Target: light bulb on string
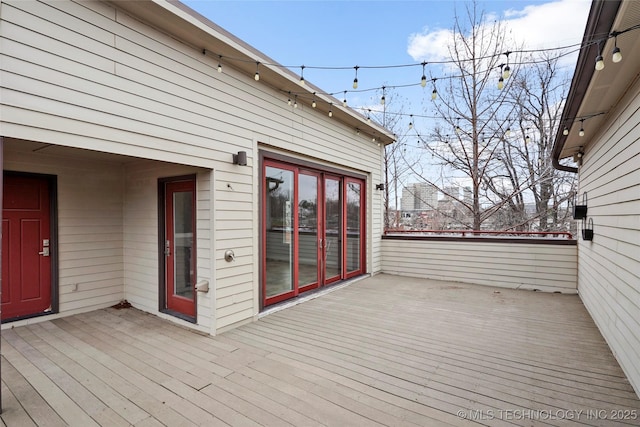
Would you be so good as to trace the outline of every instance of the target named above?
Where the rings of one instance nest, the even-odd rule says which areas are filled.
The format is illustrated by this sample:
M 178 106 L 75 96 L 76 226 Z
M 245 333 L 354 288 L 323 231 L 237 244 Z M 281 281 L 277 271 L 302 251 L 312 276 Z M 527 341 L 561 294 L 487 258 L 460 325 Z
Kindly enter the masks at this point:
M 565 126 L 562 133 L 563 133 L 564 136 L 567 136 L 569 134 L 569 130 L 568 127 Z
M 352 84 L 353 89 L 357 89 L 358 87 L 358 80 L 357 75 L 359 67 L 360 66 L 355 66 L 355 77 L 353 81 L 353 86 Z
M 502 75 L 505 80 L 509 78 L 510 76 L 510 68 L 508 64 L 503 68 L 503 73 Z
M 434 77 L 432 80 L 433 84 L 433 88 L 431 96 L 432 101 L 437 99 L 437 90 L 435 86 L 436 79 Z
M 504 80 L 508 79 L 510 77 L 511 71 L 508 61 L 509 61 L 509 56 L 511 52 L 512 51 L 508 51 L 503 54 L 506 56 L 506 63 L 503 69 L 502 70 L 502 76 Z
M 343 107 L 347 107 L 347 102 L 346 95 L 347 91 L 345 89 L 344 94 L 343 103 Z
M 259 81 L 260 80 L 259 69 L 260 62 L 256 62 L 256 71 L 254 76 L 254 80 L 257 81 Z
M 422 72 L 421 83 L 420 83 L 423 88 L 426 87 L 427 77 L 426 79 L 425 70 L 426 62 L 422 62 Z
M 290 91 L 289 93 L 289 97 L 287 102 L 290 107 L 292 105 L 292 101 L 290 95 Z
M 297 99 L 297 95 L 295 95 L 294 100 L 293 107 L 296 108 L 298 107 Z
M 600 71 L 604 69 L 605 67 L 604 59 L 603 59 L 601 46 L 599 44 L 599 51 L 597 57 L 596 56 L 595 69 L 596 71 Z
M 504 78 L 501 76 L 499 79 L 497 86 L 498 89 L 501 90 L 503 89 L 504 85 Z
M 585 133 L 583 125 L 584 121 L 584 119 L 582 119 L 580 120 L 581 124 L 581 127 L 578 134 L 580 137 L 584 136 Z
M 511 135 L 511 131 L 510 127 L 508 127 L 505 132 L 505 137 L 509 137 Z
M 221 62 L 222 58 L 222 55 L 219 55 L 219 60 L 217 68 L 218 73 L 222 73 L 222 66 Z
M 618 63 L 623 60 L 622 54 L 620 49 L 617 45 L 617 33 L 614 33 L 614 48 L 612 52 L 612 62 L 617 63 Z
M 386 100 L 385 97 L 385 86 L 383 86 L 382 89 L 382 95 L 380 100 L 380 104 L 383 105 L 385 105 Z
M 410 118 L 409 129 L 412 129 L 413 127 L 413 116 L 411 113 Z
M 300 79 L 299 81 L 300 85 L 304 86 L 305 85 L 304 72 L 305 67 L 303 64 L 301 67 L 301 74 Z
M 312 108 L 316 108 L 317 107 L 317 103 L 315 98 L 316 92 L 313 92 L 314 97 L 312 101 Z
M 328 116 L 331 117 L 333 116 L 332 107 L 332 105 L 334 104 L 330 103 L 330 107 L 329 109 Z

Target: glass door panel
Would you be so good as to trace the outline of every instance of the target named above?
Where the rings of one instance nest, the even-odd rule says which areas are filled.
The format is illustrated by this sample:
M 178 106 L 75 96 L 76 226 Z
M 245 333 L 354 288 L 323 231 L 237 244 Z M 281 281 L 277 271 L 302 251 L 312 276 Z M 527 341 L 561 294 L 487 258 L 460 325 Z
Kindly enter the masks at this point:
M 194 290 L 196 276 L 195 239 L 195 180 L 165 182 L 165 240 L 164 244 L 165 266 L 166 308 L 189 317 L 195 317 L 196 306 L 196 298 Z
M 346 207 L 347 223 L 346 238 L 347 246 L 346 251 L 347 273 L 361 270 L 362 214 L 361 208 L 362 202 L 362 193 L 363 185 L 359 182 L 347 180 L 346 187 Z
M 323 245 L 324 249 L 325 283 L 328 283 L 340 279 L 342 267 L 342 238 L 341 234 L 342 218 L 341 187 L 340 179 L 325 177 L 324 195 L 325 207 L 325 215 L 324 222 L 325 233 Z
M 319 180 L 318 176 L 300 172 L 298 176 L 298 228 L 297 232 L 298 236 L 298 282 L 299 288 L 310 288 L 318 286 L 318 247 L 319 243 L 318 236 L 318 188 Z
M 294 246 L 293 237 L 294 177 L 294 171 L 268 166 L 265 169 L 265 207 L 266 211 L 265 220 L 265 297 L 269 298 L 294 291 Z

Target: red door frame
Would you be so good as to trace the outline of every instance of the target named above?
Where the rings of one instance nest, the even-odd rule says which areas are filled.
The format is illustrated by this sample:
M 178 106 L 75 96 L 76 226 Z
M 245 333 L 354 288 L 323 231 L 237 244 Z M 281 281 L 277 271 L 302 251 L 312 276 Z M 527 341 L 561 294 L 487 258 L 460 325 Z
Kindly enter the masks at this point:
M 316 171 L 300 168 L 294 175 L 296 184 L 299 183 L 298 177 L 302 174 L 303 175 L 312 176 L 316 178 L 317 218 L 316 236 L 321 236 L 323 232 L 323 224 L 318 220 L 323 217 L 323 206 L 320 202 L 323 196 L 323 190 L 321 187 L 322 181 L 322 175 Z M 295 270 L 296 278 L 294 282 L 297 286 L 297 294 L 318 288 L 323 279 L 321 272 L 322 254 L 323 252 L 316 240 L 316 248 L 318 249 L 316 252 L 316 264 L 318 268 L 317 280 L 313 283 L 299 287 L 299 262 L 295 262 Z M 295 248 L 300 248 L 299 233 L 299 221 L 298 203 L 295 203 L 295 213 L 296 221 L 298 221 L 295 226 L 296 245 Z M 296 185 L 294 193 L 296 202 L 299 200 L 298 193 L 298 185 Z
M 343 228 L 344 237 L 343 240 L 343 251 L 344 257 L 343 262 L 345 279 L 351 278 L 361 274 L 363 274 L 366 257 L 366 247 L 364 244 L 366 234 L 366 216 L 364 207 L 366 202 L 365 193 L 366 195 L 366 188 L 364 180 L 349 177 L 345 177 L 343 187 L 344 196 L 343 199 L 343 216 L 345 224 Z M 359 184 L 361 189 L 360 196 L 360 218 L 359 222 L 360 242 L 360 248 L 359 252 L 360 256 L 359 263 L 359 268 L 350 272 L 347 270 L 348 266 L 347 259 L 348 251 L 347 230 L 348 226 L 347 209 L 347 191 L 349 183 L 354 183 Z
M 195 323 L 197 318 L 197 294 L 195 287 L 197 272 L 197 257 L 196 214 L 197 210 L 196 201 L 196 179 L 195 175 L 159 179 L 159 248 L 160 286 L 159 293 L 160 311 L 168 313 L 187 321 Z M 175 251 L 173 225 L 173 193 L 182 191 L 192 191 L 192 245 L 190 275 L 191 284 L 194 288 L 192 299 L 174 295 L 174 289 L 175 283 L 170 279 L 174 274 L 174 263 Z M 171 241 L 168 253 L 166 245 L 167 239 Z
M 286 161 L 263 158 L 261 168 L 261 263 L 260 275 L 261 303 L 263 307 L 293 298 L 306 291 L 321 287 L 362 274 L 366 271 L 366 183 L 364 179 L 311 167 L 301 166 Z M 339 184 L 341 206 L 340 243 L 341 247 L 340 262 L 340 274 L 327 279 L 325 275 L 324 260 L 326 248 L 324 243 L 318 253 L 318 282 L 302 287 L 298 286 L 299 271 L 298 266 L 298 251 L 299 245 L 298 226 L 298 175 L 302 174 L 318 176 L 318 236 L 322 236 L 322 241 L 326 243 L 326 231 L 324 223 L 326 216 L 325 183 L 327 179 L 337 180 Z M 293 172 L 294 192 L 294 197 L 292 205 L 293 229 L 292 237 L 294 248 L 293 271 L 293 290 L 272 297 L 266 298 L 266 260 L 266 204 L 267 193 L 264 181 L 267 167 L 274 167 Z M 346 187 L 348 182 L 358 182 L 362 187 L 360 203 L 360 268 L 351 272 L 347 272 L 347 239 L 346 214 L 347 210 Z
M 263 160 L 261 168 L 261 175 L 262 179 L 261 190 L 261 224 L 261 266 L 261 286 L 262 302 L 264 306 L 274 304 L 297 296 L 299 292 L 298 287 L 298 273 L 297 256 L 298 238 L 298 232 L 292 232 L 292 243 L 294 250 L 294 257 L 292 277 L 293 290 L 267 298 L 267 291 L 266 287 L 267 283 L 266 257 L 267 249 L 267 223 L 266 219 L 267 193 L 267 186 L 264 182 L 266 175 L 266 167 L 273 167 L 289 171 L 293 173 L 294 190 L 293 202 L 298 201 L 298 184 L 297 186 L 298 171 L 296 167 L 288 164 L 275 161 Z M 297 203 L 292 203 L 292 219 L 293 223 L 292 230 L 298 230 L 298 214 Z

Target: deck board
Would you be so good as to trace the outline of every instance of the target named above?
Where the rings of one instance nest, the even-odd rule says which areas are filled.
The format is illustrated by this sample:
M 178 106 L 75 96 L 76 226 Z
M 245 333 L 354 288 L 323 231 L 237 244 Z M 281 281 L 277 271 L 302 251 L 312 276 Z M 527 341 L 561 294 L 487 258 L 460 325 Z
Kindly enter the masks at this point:
M 260 320 L 212 338 L 135 309 L 105 309 L 2 331 L 2 359 L 3 423 L 8 426 L 121 426 L 390 426 L 566 426 L 567 420 L 549 417 L 549 412 L 584 411 L 571 425 L 604 426 L 640 426 L 640 401 L 577 295 L 560 295 L 379 275 L 340 288 L 318 298 L 262 316 Z M 637 418 L 618 421 L 602 418 L 613 410 L 636 411 Z

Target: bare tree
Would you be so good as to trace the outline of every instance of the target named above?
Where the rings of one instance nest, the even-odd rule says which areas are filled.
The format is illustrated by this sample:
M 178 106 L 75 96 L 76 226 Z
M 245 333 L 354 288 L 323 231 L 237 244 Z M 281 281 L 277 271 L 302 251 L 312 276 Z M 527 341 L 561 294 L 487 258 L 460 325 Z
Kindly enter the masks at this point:
M 487 192 L 494 196 L 509 188 L 495 175 L 505 129 L 495 123 L 502 123 L 512 108 L 507 102 L 508 84 L 502 75 L 504 64 L 500 62 L 509 58 L 509 52 L 505 52 L 505 33 L 502 23 L 498 21 L 488 24 L 483 13 L 479 10 L 476 2 L 466 5 L 466 15 L 463 20 L 457 13 L 454 20 L 453 39 L 448 49 L 454 74 L 444 82 L 445 90 L 440 91 L 440 100 L 434 105 L 438 116 L 442 117 L 441 124 L 437 125 L 429 140 L 423 139 L 424 146 L 433 156 L 443 169 L 452 173 L 443 173 L 440 181 L 427 180 L 438 187 L 445 196 L 457 202 L 468 214 L 458 220 L 463 227 L 479 230 L 483 222 L 498 211 L 508 201 L 509 197 L 487 197 Z M 460 197 L 459 191 L 449 191 L 462 176 L 470 185 L 469 197 Z M 504 88 L 500 91 L 497 86 L 499 81 Z
M 384 96 L 385 100 L 380 109 L 369 110 L 368 116 L 375 121 L 395 134 L 398 139 L 394 144 L 387 145 L 384 150 L 384 190 L 383 194 L 384 204 L 384 221 L 385 229 L 398 228 L 400 221 L 398 214 L 399 204 L 399 195 L 402 184 L 415 162 L 407 152 L 404 133 L 400 131 L 403 108 L 406 100 L 400 97 L 394 89 L 383 88 L 380 97 Z M 393 202 L 395 214 L 391 215 L 391 208 Z M 390 106 L 394 113 L 387 113 Z
M 551 231 L 566 230 L 570 221 L 568 205 L 575 188 L 575 175 L 557 170 L 551 164 L 554 132 L 559 126 L 563 96 L 566 92 L 569 82 L 569 77 L 559 66 L 559 55 L 551 56 L 544 52 L 540 58 L 531 58 L 533 64 L 523 69 L 514 82 L 510 95 L 517 117 L 520 137 L 515 139 L 504 138 L 502 159 L 503 168 L 518 187 L 534 202 L 535 212 L 528 214 L 524 211 L 524 199 L 512 200 L 509 204 L 513 209 L 517 221 L 512 221 L 511 225 L 520 228 L 534 228 L 540 231 Z M 566 209 L 561 208 L 566 204 Z
M 433 178 L 415 169 L 414 173 L 438 188 L 448 202 L 447 208 L 438 210 L 454 226 L 479 230 L 488 219 L 492 229 L 555 231 L 568 229 L 568 203 L 574 187 L 574 176 L 554 169 L 551 161 L 554 130 L 558 128 L 562 99 L 568 84 L 568 77 L 558 66 L 558 56 L 529 57 L 524 61 L 506 49 L 506 32 L 501 22 L 486 23 L 484 15 L 474 2 L 467 5 L 464 18 L 456 14 L 453 29 L 453 37 L 449 50 L 452 74 L 446 81 L 446 91 L 440 91 L 440 99 L 434 105 L 439 120 L 429 138 L 423 138 L 422 143 L 441 168 L 440 176 Z M 504 73 L 510 61 L 520 65 L 509 73 Z M 460 182 L 469 183 L 461 197 Z M 533 200 L 535 207 L 533 212 L 528 208 Z M 460 209 L 467 214 L 460 215 Z

